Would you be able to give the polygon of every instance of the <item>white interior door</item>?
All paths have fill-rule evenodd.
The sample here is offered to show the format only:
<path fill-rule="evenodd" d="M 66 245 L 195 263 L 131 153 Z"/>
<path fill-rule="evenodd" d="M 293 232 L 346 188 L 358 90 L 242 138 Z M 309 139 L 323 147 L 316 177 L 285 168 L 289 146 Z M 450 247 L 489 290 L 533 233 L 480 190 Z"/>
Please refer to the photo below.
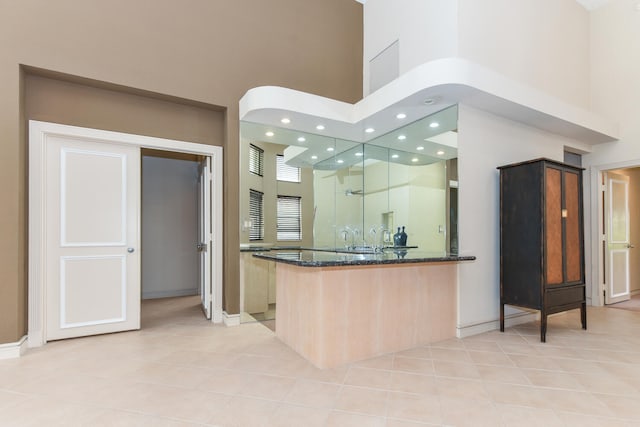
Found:
<path fill-rule="evenodd" d="M 209 157 L 205 157 L 201 164 L 199 178 L 199 240 L 198 249 L 200 253 L 200 290 L 202 307 L 207 319 L 211 320 L 212 309 L 211 255 L 212 244 L 211 233 L 211 161 Z"/>
<path fill-rule="evenodd" d="M 629 178 L 623 175 L 607 172 L 606 177 L 606 194 L 605 213 L 606 217 L 605 246 L 605 304 L 611 304 L 630 299 L 629 252 L 631 247 L 628 200 L 629 194 Z"/>
<path fill-rule="evenodd" d="M 45 339 L 52 340 L 136 329 L 140 329 L 140 260 L 139 249 L 140 151 L 138 147 L 121 145 L 72 136 L 56 134 L 48 136 L 45 148 L 45 237 Z"/>

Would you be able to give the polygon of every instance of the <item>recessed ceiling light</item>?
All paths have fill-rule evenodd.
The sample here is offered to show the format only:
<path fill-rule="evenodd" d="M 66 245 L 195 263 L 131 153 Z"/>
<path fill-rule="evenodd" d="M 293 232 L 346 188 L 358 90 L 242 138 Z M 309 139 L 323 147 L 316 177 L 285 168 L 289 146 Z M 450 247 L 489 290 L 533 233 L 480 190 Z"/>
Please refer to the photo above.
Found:
<path fill-rule="evenodd" d="M 425 149 L 424 148 L 423 146 L 419 146 L 415 148 L 420 151 Z"/>
<path fill-rule="evenodd" d="M 426 105 L 432 105 L 436 103 L 437 99 L 435 98 L 428 98 L 423 101 L 423 103 Z"/>
<path fill-rule="evenodd" d="M 393 159 L 396 159 L 400 156 L 398 154 L 394 154 L 391 156 Z"/>
<path fill-rule="evenodd" d="M 270 137 L 274 136 L 274 132 L 270 131 L 268 131 L 264 134 L 268 137 Z"/>
<path fill-rule="evenodd" d="M 281 123 L 285 124 L 289 124 L 291 122 L 289 118 L 282 118 L 281 121 Z"/>
<path fill-rule="evenodd" d="M 339 159 L 338 158 L 337 163 L 341 164 L 345 162 L 343 161 L 345 160 Z"/>
<path fill-rule="evenodd" d="M 297 140 L 299 142 L 305 142 L 306 140 L 306 138 L 304 137 L 298 137 Z"/>
<path fill-rule="evenodd" d="M 413 162 L 417 162 L 420 160 L 417 158 L 412 158 L 411 162 L 412 161 Z"/>
<path fill-rule="evenodd" d="M 312 155 L 311 158 L 313 160 L 315 160 L 319 157 L 316 155 Z"/>
<path fill-rule="evenodd" d="M 436 154 L 440 156 L 444 155 L 446 153 L 442 150 L 438 150 Z"/>
<path fill-rule="evenodd" d="M 365 131 L 367 133 L 372 133 L 376 130 L 375 129 L 370 127 L 371 128 L 366 128 Z"/>
<path fill-rule="evenodd" d="M 429 126 L 432 128 L 436 128 L 439 127 L 439 123 L 437 122 L 431 122 Z"/>
<path fill-rule="evenodd" d="M 397 119 L 403 119 L 407 117 L 405 113 L 398 113 L 396 116 Z"/>
<path fill-rule="evenodd" d="M 324 130 L 325 128 L 325 126 L 321 124 L 320 124 L 316 126 L 316 129 L 319 130 Z"/>
<path fill-rule="evenodd" d="M 396 138 L 399 140 L 404 140 L 406 139 L 406 135 L 400 135 Z"/>
<path fill-rule="evenodd" d="M 355 156 L 359 157 L 363 156 L 363 153 L 361 152 L 357 152 L 356 151 Z"/>
<path fill-rule="evenodd" d="M 329 147 L 325 150 L 329 152 L 335 151 L 334 150 L 334 148 L 333 147 Z"/>

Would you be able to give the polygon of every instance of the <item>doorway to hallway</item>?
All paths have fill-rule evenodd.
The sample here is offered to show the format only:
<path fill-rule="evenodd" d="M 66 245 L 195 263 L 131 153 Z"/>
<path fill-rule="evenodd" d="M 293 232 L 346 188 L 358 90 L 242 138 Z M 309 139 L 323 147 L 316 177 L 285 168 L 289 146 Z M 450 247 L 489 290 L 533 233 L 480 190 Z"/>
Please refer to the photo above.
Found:
<path fill-rule="evenodd" d="M 141 220 L 140 189 L 140 150 L 147 149 L 178 152 L 203 157 L 214 172 L 209 177 L 207 199 L 211 205 L 207 210 L 211 231 L 204 245 L 209 273 L 207 295 L 211 295 L 204 310 L 213 312 L 212 321 L 222 322 L 222 196 L 222 148 L 212 146 L 42 122 L 30 121 L 29 232 L 29 347 L 40 346 L 49 340 L 136 329 L 140 326 L 140 255 L 142 251 L 139 228 Z M 200 281 L 200 291 L 204 296 L 205 281 Z M 197 242 L 192 242 L 192 250 L 196 252 Z"/>

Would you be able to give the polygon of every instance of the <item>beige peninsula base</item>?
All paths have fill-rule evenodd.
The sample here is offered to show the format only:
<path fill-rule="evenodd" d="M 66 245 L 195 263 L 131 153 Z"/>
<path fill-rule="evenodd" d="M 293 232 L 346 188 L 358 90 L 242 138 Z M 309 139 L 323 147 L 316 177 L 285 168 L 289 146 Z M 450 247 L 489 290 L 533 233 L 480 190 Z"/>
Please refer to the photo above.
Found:
<path fill-rule="evenodd" d="M 281 263 L 277 264 L 276 275 L 277 297 L 276 334 L 282 341 L 320 368 L 329 368 L 351 362 L 447 339 L 455 336 L 456 324 L 457 262 L 434 262 L 385 265 L 320 267 L 304 267 Z"/>

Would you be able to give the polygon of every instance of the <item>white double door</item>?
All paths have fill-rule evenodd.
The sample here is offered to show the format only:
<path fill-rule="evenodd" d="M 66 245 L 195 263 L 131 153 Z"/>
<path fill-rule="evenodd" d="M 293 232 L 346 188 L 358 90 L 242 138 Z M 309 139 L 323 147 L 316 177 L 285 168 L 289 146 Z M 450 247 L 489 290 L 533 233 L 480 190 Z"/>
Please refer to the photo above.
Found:
<path fill-rule="evenodd" d="M 44 341 L 139 329 L 141 289 L 140 270 L 140 172 L 141 166 L 139 146 L 57 133 L 47 135 L 42 154 L 44 158 L 43 185 L 44 199 L 43 232 L 44 256 Z M 210 159 L 205 157 L 200 183 L 201 243 L 193 248 L 201 252 L 201 288 L 203 308 L 208 318 L 211 318 L 211 216 Z"/>

